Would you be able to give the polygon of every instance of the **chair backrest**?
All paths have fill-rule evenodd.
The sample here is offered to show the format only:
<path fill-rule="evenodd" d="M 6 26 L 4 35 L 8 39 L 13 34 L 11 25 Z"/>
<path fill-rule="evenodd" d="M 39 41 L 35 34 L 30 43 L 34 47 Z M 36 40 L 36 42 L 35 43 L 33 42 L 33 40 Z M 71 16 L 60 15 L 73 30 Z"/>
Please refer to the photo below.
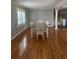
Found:
<path fill-rule="evenodd" d="M 30 22 L 30 26 L 31 28 L 35 28 L 36 26 L 36 20 L 35 22 L 34 20 Z"/>
<path fill-rule="evenodd" d="M 33 22 L 31 20 L 30 25 L 30 27 L 33 27 Z"/>
<path fill-rule="evenodd" d="M 37 28 L 37 32 L 40 33 L 44 32 L 44 22 L 42 20 L 38 20 L 40 21 L 37 21 L 36 28 Z"/>
<path fill-rule="evenodd" d="M 39 28 L 44 28 L 44 22 L 42 21 L 37 21 L 37 25 L 35 25 Z"/>
<path fill-rule="evenodd" d="M 46 21 L 46 25 L 48 26 L 49 25 L 49 21 Z"/>

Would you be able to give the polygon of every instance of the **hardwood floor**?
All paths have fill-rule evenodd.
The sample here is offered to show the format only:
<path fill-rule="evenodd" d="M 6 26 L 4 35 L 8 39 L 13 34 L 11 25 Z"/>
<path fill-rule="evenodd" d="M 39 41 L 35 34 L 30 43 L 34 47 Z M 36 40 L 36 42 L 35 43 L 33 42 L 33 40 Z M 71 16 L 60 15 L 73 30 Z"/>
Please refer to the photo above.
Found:
<path fill-rule="evenodd" d="M 67 59 L 67 36 L 66 38 L 67 34 L 67 30 L 64 28 L 56 30 L 52 28 L 49 28 L 49 38 L 47 39 L 45 34 L 45 39 L 44 41 L 40 35 L 38 40 L 37 41 L 34 35 L 32 39 L 31 38 L 30 29 L 31 28 L 27 29 L 17 37 L 13 40 L 12 39 L 11 48 L 11 59 Z"/>

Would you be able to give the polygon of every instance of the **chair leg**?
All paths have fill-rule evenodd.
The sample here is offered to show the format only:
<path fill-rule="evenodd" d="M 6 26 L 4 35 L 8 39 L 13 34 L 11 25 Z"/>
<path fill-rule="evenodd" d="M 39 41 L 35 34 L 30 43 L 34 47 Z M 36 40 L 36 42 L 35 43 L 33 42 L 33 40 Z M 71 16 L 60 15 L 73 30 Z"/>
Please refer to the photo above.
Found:
<path fill-rule="evenodd" d="M 31 31 L 31 39 L 33 34 L 32 31 L 31 29 Z"/>
<path fill-rule="evenodd" d="M 36 39 L 38 40 L 38 33 L 36 36 L 37 38 Z"/>
<path fill-rule="evenodd" d="M 43 39 L 44 41 L 44 34 L 42 34 Z"/>
<path fill-rule="evenodd" d="M 48 37 L 48 31 L 47 33 L 47 39 Z"/>

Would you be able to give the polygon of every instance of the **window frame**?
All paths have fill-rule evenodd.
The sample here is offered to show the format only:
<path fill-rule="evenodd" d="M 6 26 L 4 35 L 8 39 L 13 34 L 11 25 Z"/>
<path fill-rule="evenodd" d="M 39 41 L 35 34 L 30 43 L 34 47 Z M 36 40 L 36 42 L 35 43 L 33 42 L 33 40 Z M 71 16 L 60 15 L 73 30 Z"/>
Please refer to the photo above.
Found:
<path fill-rule="evenodd" d="M 25 15 L 25 10 L 21 8 L 16 8 L 17 18 L 17 25 L 18 27 L 22 26 L 26 24 L 26 16 L 25 17 L 26 13 Z M 22 14 L 24 11 L 24 16 L 25 20 L 24 20 L 21 22 L 19 22 L 19 19 L 21 15 L 22 17 L 23 18 Z M 21 14 L 19 17 L 18 12 L 18 11 L 22 12 L 19 14 Z M 23 21 L 24 21 L 24 22 L 23 23 Z"/>

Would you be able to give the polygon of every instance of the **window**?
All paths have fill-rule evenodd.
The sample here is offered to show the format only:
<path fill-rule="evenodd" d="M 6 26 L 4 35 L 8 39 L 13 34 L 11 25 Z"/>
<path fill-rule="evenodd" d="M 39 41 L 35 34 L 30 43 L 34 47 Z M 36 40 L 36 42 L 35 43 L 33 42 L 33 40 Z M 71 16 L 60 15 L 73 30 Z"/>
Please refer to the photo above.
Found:
<path fill-rule="evenodd" d="M 21 9 L 17 8 L 17 15 L 18 21 L 18 25 L 24 25 L 25 23 L 25 11 Z"/>
<path fill-rule="evenodd" d="M 63 26 L 66 27 L 67 27 L 67 19 L 65 18 L 63 18 Z"/>

